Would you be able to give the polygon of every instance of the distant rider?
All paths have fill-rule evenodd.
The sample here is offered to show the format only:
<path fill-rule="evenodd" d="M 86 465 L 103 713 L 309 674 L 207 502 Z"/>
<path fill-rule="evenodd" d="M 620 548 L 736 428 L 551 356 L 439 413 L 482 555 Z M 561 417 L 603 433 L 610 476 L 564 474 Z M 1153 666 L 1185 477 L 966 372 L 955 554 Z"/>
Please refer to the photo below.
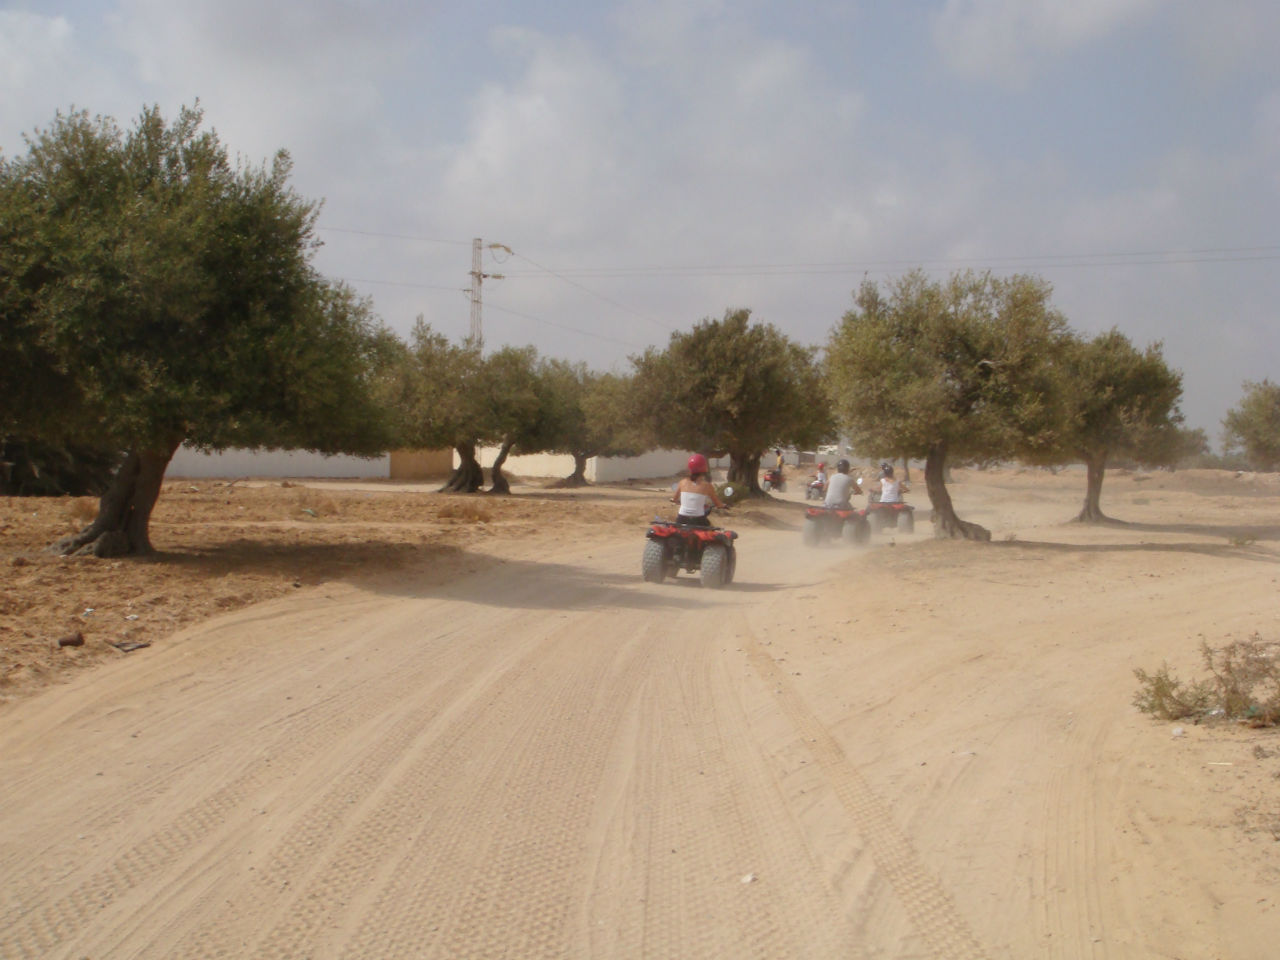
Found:
<path fill-rule="evenodd" d="M 817 470 L 813 479 L 814 483 L 825 489 L 828 481 L 825 462 L 822 462 L 817 465 Z"/>
<path fill-rule="evenodd" d="M 693 454 L 688 461 L 689 476 L 680 480 L 670 501 L 680 504 L 676 523 L 690 525 L 711 526 L 707 515 L 712 504 L 723 509 L 725 505 L 718 496 L 709 478 L 709 465 L 706 457 L 701 454 Z"/>
<path fill-rule="evenodd" d="M 828 482 L 824 503 L 825 508 L 841 508 L 846 509 L 851 507 L 850 499 L 852 495 L 863 493 L 856 480 L 849 475 L 850 464 L 848 460 L 841 458 L 836 465 L 836 473 Z"/>
<path fill-rule="evenodd" d="M 879 479 L 873 487 L 879 491 L 881 503 L 903 503 L 902 495 L 910 489 L 905 482 L 895 478 L 893 466 L 887 462 L 883 462 Z"/>

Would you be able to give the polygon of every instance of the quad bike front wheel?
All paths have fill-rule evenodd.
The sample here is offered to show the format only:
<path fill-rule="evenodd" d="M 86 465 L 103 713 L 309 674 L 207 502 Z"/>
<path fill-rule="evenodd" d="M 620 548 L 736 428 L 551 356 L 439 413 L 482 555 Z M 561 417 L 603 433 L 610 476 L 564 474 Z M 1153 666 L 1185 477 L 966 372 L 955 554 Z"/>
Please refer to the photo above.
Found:
<path fill-rule="evenodd" d="M 700 571 L 701 579 L 701 585 L 708 588 L 717 589 L 725 585 L 731 578 L 728 549 L 721 543 L 712 543 L 705 547 L 702 554 Z"/>
<path fill-rule="evenodd" d="M 642 573 L 644 581 L 657 583 L 662 581 L 666 572 L 666 555 L 665 545 L 657 540 L 647 540 L 645 546 L 642 562 Z"/>
<path fill-rule="evenodd" d="M 913 511 L 905 509 L 899 513 L 898 520 L 898 531 L 909 534 L 914 532 L 914 518 Z"/>

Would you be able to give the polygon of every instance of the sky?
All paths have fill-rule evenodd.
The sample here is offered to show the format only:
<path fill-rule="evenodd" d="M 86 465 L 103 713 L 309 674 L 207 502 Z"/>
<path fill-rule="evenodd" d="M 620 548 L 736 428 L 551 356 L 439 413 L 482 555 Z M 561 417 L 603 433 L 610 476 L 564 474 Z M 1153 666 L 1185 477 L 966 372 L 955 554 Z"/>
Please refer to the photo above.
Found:
<path fill-rule="evenodd" d="M 259 165 L 284 148 L 294 160 L 293 185 L 302 196 L 323 201 L 315 266 L 367 296 L 386 325 L 406 336 L 418 315 L 450 338 L 469 333 L 472 238 L 484 244 L 482 301 L 485 347 L 532 344 L 543 354 L 626 373 L 631 357 L 706 318 L 744 307 L 801 343 L 822 346 L 864 279 L 884 283 L 916 267 L 939 279 L 961 270 L 1038 274 L 1053 285 L 1053 303 L 1084 336 L 1117 327 L 1142 348 L 1156 341 L 1184 378 L 1183 413 L 1218 444 L 1223 414 L 1240 400 L 1244 380 L 1280 379 L 1280 8 L 1273 0 L 774 0 L 660 0 L 452 3 L 424 0 L 88 0 L 0 3 L 0 154 L 25 153 L 24 137 L 74 108 L 130 125 L 148 104 L 170 117 L 197 102 L 232 154 Z"/>

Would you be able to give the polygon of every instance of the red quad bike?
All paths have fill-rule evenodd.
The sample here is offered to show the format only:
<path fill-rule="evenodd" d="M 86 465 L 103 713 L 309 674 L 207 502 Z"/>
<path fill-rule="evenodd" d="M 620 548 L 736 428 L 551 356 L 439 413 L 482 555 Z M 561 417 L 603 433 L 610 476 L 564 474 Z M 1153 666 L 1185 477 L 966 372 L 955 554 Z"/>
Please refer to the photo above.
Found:
<path fill-rule="evenodd" d="M 914 529 L 914 507 L 903 502 L 883 503 L 877 500 L 868 504 L 865 511 L 871 532 L 878 532 L 885 529 L 896 529 L 903 533 L 912 533 Z"/>
<path fill-rule="evenodd" d="M 763 475 L 761 484 L 762 488 L 765 492 L 775 489 L 779 492 L 785 492 L 785 482 L 782 475 L 782 471 L 776 468 L 765 470 Z"/>
<path fill-rule="evenodd" d="M 655 517 L 648 531 L 642 563 L 642 573 L 645 581 L 659 583 L 668 575 L 675 577 L 681 569 L 691 573 L 700 572 L 701 586 L 718 589 L 732 582 L 736 565 L 735 532 L 721 528 L 681 524 Z"/>
<path fill-rule="evenodd" d="M 806 488 L 805 495 L 806 500 L 824 500 L 826 493 L 826 484 L 816 479 L 810 482 Z"/>
<path fill-rule="evenodd" d="M 850 507 L 840 507 L 808 506 L 805 510 L 806 515 L 802 535 L 803 542 L 809 546 L 817 546 L 827 540 L 840 539 L 847 543 L 857 545 L 865 544 L 870 540 L 871 528 L 866 516 L 867 510 Z"/>

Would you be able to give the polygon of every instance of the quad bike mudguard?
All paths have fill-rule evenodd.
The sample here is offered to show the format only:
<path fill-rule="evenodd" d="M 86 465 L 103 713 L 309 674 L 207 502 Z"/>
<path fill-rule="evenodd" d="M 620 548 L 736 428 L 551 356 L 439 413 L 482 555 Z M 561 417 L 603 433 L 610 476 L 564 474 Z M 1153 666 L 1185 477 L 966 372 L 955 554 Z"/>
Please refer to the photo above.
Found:
<path fill-rule="evenodd" d="M 911 533 L 914 529 L 914 507 L 904 502 L 885 503 L 878 500 L 869 504 L 865 512 L 873 530 L 877 531 L 888 528 L 895 528 L 902 532 Z"/>
<path fill-rule="evenodd" d="M 867 510 L 851 507 L 826 507 L 810 506 L 805 509 L 806 516 L 803 531 L 803 540 L 807 545 L 815 546 L 827 539 L 840 539 L 853 544 L 863 544 L 869 540 L 871 531 L 866 516 Z"/>
<path fill-rule="evenodd" d="M 642 564 L 642 573 L 646 581 L 659 582 L 666 576 L 675 576 L 681 569 L 691 573 L 700 572 L 703 585 L 718 588 L 732 581 L 736 565 L 735 532 L 723 528 L 681 524 L 655 517 L 646 534 L 647 541 Z"/>

